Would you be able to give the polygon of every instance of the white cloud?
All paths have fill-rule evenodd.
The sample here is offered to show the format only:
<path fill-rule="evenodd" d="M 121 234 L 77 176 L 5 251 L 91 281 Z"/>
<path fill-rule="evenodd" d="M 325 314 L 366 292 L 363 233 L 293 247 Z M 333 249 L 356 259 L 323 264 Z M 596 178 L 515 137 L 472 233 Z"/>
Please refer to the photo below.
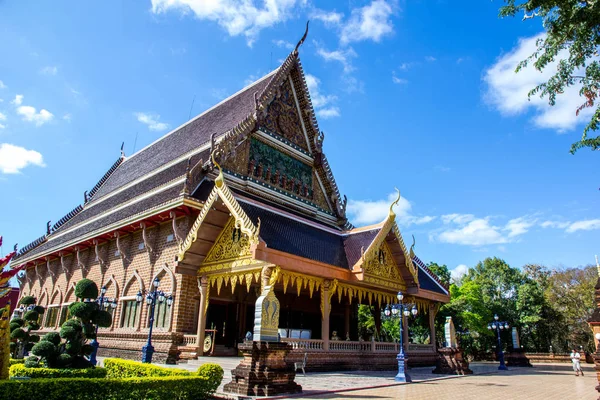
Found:
<path fill-rule="evenodd" d="M 495 244 L 502 244 L 516 241 L 518 237 L 528 232 L 530 228 L 536 224 L 537 220 L 530 216 L 525 216 L 512 219 L 502 226 L 491 224 L 492 217 L 477 218 L 472 214 L 454 214 L 441 215 L 441 219 L 445 227 L 440 231 L 435 232 L 430 237 L 441 242 L 473 246 L 479 246 Z"/>
<path fill-rule="evenodd" d="M 256 5 L 257 1 L 251 0 L 152 0 L 151 11 L 156 14 L 165 13 L 170 10 L 177 10 L 184 14 L 192 13 L 196 18 L 215 22 L 226 30 L 230 36 L 244 35 L 250 47 L 253 43 L 261 30 L 273 26 L 278 23 L 283 22 L 294 16 L 293 10 L 299 2 L 302 6 L 306 1 L 288 0 L 264 0 L 262 5 Z"/>
<path fill-rule="evenodd" d="M 529 217 L 520 217 L 518 218 L 512 219 L 505 225 L 504 231 L 508 231 L 508 237 L 510 238 L 521 235 L 527 232 L 533 226 L 534 226 L 537 220 Z"/>
<path fill-rule="evenodd" d="M 399 67 L 399 69 L 404 71 L 408 70 L 416 65 L 418 63 L 412 62 L 403 62 Z"/>
<path fill-rule="evenodd" d="M 395 75 L 393 75 L 392 78 L 393 83 L 398 84 L 407 84 L 408 82 L 408 80 L 401 78 L 399 78 Z"/>
<path fill-rule="evenodd" d="M 437 60 L 435 57 L 431 56 L 427 56 L 426 55 L 425 60 L 429 62 L 433 62 Z"/>
<path fill-rule="evenodd" d="M 54 115 L 46 109 L 41 109 L 38 113 L 35 107 L 22 105 L 17 108 L 17 114 L 21 115 L 23 120 L 29 122 L 33 122 L 38 127 L 43 125 L 49 122 L 53 119 Z"/>
<path fill-rule="evenodd" d="M 356 53 L 351 47 L 346 49 L 340 49 L 332 51 L 329 51 L 322 47 L 316 42 L 314 43 L 317 47 L 317 54 L 323 58 L 326 62 L 332 61 L 336 61 L 340 62 L 343 66 L 345 73 L 350 73 L 355 69 L 352 65 L 352 59 L 358 56 Z"/>
<path fill-rule="evenodd" d="M 48 75 L 53 76 L 57 74 L 58 70 L 59 69 L 55 66 L 46 66 L 40 70 L 40 74 L 44 75 Z"/>
<path fill-rule="evenodd" d="M 441 172 L 449 172 L 451 169 L 452 168 L 441 165 L 437 165 L 433 168 Z"/>
<path fill-rule="evenodd" d="M 454 229 L 449 229 L 441 232 L 437 237 L 439 241 L 447 243 L 466 245 L 477 246 L 492 244 L 496 244 L 507 243 L 509 240 L 500 233 L 501 228 L 490 224 L 489 218 L 479 218 L 473 220 Z"/>
<path fill-rule="evenodd" d="M 383 37 L 393 33 L 393 25 L 390 18 L 394 11 L 393 7 L 389 3 L 384 0 L 376 0 L 366 6 L 352 10 L 349 19 L 343 27 L 340 34 L 340 40 L 342 44 L 346 44 L 366 40 L 372 40 L 378 43 Z"/>
<path fill-rule="evenodd" d="M 22 103 L 24 96 L 19 94 L 18 93 L 15 97 L 15 99 L 11 101 L 11 104 L 13 104 L 17 106 L 22 104 Z"/>
<path fill-rule="evenodd" d="M 564 222 L 547 220 L 543 222 L 539 225 L 543 228 L 553 228 L 566 229 L 570 224 L 570 222 Z"/>
<path fill-rule="evenodd" d="M 327 119 L 328 118 L 339 117 L 341 114 L 339 108 L 332 104 L 337 101 L 337 96 L 333 95 L 325 95 L 320 92 L 320 80 L 312 74 L 306 74 L 305 77 L 310 94 L 312 103 L 318 117 Z"/>
<path fill-rule="evenodd" d="M 16 174 L 20 172 L 20 170 L 30 165 L 36 165 L 41 167 L 45 167 L 42 156 L 39 152 L 10 144 L 6 143 L 2 143 L 0 146 L 0 171 L 5 174 Z"/>
<path fill-rule="evenodd" d="M 0 121 L 5 121 L 7 119 L 6 115 L 0 112 Z"/>
<path fill-rule="evenodd" d="M 150 130 L 155 131 L 161 131 L 166 129 L 170 126 L 168 124 L 163 122 L 159 122 L 160 115 L 156 114 L 138 112 L 133 114 L 137 119 L 140 122 L 147 125 Z"/>
<path fill-rule="evenodd" d="M 70 113 L 66 113 L 67 114 L 63 115 L 62 119 L 68 122 L 71 122 L 72 118 L 72 115 Z"/>
<path fill-rule="evenodd" d="M 5 129 L 6 127 L 6 125 L 0 123 L 0 129 Z"/>
<path fill-rule="evenodd" d="M 338 13 L 334 11 L 327 11 L 316 9 L 310 14 L 310 18 L 322 21 L 327 26 L 338 26 L 340 25 L 344 15 L 342 13 Z"/>
<path fill-rule="evenodd" d="M 465 59 L 463 57 L 459 57 L 456 61 L 457 64 L 461 64 Z"/>
<path fill-rule="evenodd" d="M 4 89 L 8 87 L 2 82 L 4 81 L 0 80 L 0 89 Z"/>
<path fill-rule="evenodd" d="M 451 275 L 451 279 L 455 282 L 459 280 L 465 275 L 466 275 L 469 269 L 469 267 L 464 264 L 461 264 L 456 267 L 450 271 Z"/>
<path fill-rule="evenodd" d="M 274 40 L 271 42 L 277 46 L 277 47 L 289 49 L 290 50 L 294 48 L 294 45 L 291 43 L 287 41 L 283 40 L 279 39 L 281 40 Z"/>
<path fill-rule="evenodd" d="M 501 114 L 510 116 L 522 113 L 529 109 L 534 109 L 533 124 L 541 128 L 552 128 L 560 132 L 572 129 L 579 123 L 585 122 L 594 111 L 589 108 L 582 110 L 580 117 L 576 116 L 576 109 L 585 101 L 579 96 L 580 85 L 568 86 L 563 93 L 557 96 L 555 106 L 549 106 L 547 98 L 541 98 L 536 95 L 528 98 L 528 92 L 539 84 L 548 80 L 555 72 L 559 60 L 569 56 L 566 50 L 558 54 L 555 62 L 551 63 L 541 72 L 535 69 L 532 62 L 518 73 L 514 73 L 518 63 L 534 53 L 537 48 L 536 43 L 538 39 L 543 38 L 543 34 L 527 38 L 521 38 L 516 47 L 506 54 L 499 58 L 497 62 L 486 71 L 483 78 L 488 87 L 485 96 L 486 101 L 496 108 Z"/>
<path fill-rule="evenodd" d="M 381 222 L 388 216 L 391 203 L 397 198 L 397 193 L 390 193 L 386 199 L 376 200 L 349 200 L 346 209 L 351 221 L 357 225 L 366 225 Z M 412 204 L 402 196 L 398 204 L 394 206 L 394 211 L 399 224 L 407 226 L 414 224 L 420 225 L 428 223 L 437 218 L 433 216 L 425 216 L 419 217 L 411 214 Z"/>
<path fill-rule="evenodd" d="M 591 220 L 585 220 L 579 221 L 572 223 L 566 228 L 566 232 L 568 233 L 572 233 L 576 232 L 580 230 L 595 230 L 600 229 L 600 219 L 593 219 Z"/>

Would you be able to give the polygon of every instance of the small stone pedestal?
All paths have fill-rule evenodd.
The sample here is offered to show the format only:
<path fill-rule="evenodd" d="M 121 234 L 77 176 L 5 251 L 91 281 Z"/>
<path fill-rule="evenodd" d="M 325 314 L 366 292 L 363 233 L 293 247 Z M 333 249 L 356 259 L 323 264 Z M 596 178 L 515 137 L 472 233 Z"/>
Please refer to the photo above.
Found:
<path fill-rule="evenodd" d="M 461 348 L 448 347 L 438 349 L 438 356 L 436 362 L 436 368 L 431 372 L 438 374 L 449 374 L 462 375 L 471 374 L 474 372 L 469 369 L 469 364 L 463 357 Z"/>
<path fill-rule="evenodd" d="M 224 386 L 224 392 L 248 396 L 271 396 L 298 393 L 302 392 L 302 387 L 294 382 L 295 372 L 292 363 L 286 362 L 286 357 L 290 350 L 291 345 L 281 342 L 258 342 L 245 342 L 237 347 L 242 351 L 244 357 L 240 364 L 232 371 L 232 381 Z"/>
<path fill-rule="evenodd" d="M 524 349 L 514 349 L 505 356 L 506 360 L 506 365 L 509 367 L 533 367 L 526 355 Z"/>

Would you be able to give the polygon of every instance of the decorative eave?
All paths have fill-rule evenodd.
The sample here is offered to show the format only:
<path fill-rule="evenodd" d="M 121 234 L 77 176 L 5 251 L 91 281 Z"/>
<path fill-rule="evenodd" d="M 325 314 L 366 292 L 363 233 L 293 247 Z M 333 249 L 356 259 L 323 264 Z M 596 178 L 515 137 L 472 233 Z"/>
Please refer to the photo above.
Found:
<path fill-rule="evenodd" d="M 211 209 L 217 198 L 219 198 L 227 208 L 235 219 L 235 226 L 250 238 L 250 245 L 255 247 L 259 243 L 260 220 L 255 226 L 239 204 L 226 184 L 221 166 L 215 159 L 214 151 L 211 155 L 212 162 L 220 172 L 215 181 L 215 185 L 205 202 L 184 241 L 180 244 L 177 259 L 177 263 L 184 261 L 186 253 L 197 239 L 199 230 L 204 220 Z"/>
<path fill-rule="evenodd" d="M 412 276 L 416 284 L 418 284 L 418 272 L 413 264 L 411 255 L 407 249 L 399 229 L 396 222 L 396 215 L 392 208 L 397 205 L 400 199 L 400 193 L 397 188 L 398 197 L 390 206 L 389 213 L 385 220 L 378 224 L 381 228 L 366 250 L 362 250 L 362 255 L 352 268 L 352 272 L 359 274 L 365 272 L 363 267 L 367 261 L 378 256 L 377 252 L 380 247 L 390 232 L 392 230 L 403 252 L 405 261 L 405 266 Z"/>
<path fill-rule="evenodd" d="M 411 246 L 411 254 L 413 261 L 414 264 L 416 264 L 434 280 L 440 287 L 443 290 L 448 294 L 449 290 L 448 286 L 443 283 L 442 282 L 437 275 L 430 270 L 426 265 L 426 264 L 421 261 L 413 252 Z"/>

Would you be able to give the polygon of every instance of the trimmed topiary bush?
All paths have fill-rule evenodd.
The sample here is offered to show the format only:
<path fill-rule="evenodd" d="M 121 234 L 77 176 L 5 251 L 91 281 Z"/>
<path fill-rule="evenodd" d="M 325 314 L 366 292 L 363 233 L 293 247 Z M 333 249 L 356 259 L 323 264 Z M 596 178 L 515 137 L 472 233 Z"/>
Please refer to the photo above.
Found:
<path fill-rule="evenodd" d="M 78 281 L 75 288 L 75 294 L 77 298 L 82 299 L 91 299 L 95 300 L 99 295 L 99 291 L 97 286 L 95 282 L 89 279 L 83 279 Z"/>
<path fill-rule="evenodd" d="M 108 372 L 103 368 L 72 369 L 41 368 L 29 368 L 22 364 L 12 365 L 10 369 L 10 377 L 49 378 L 105 378 Z"/>
<path fill-rule="evenodd" d="M 81 400 L 99 400 L 104 399 L 137 400 L 143 399 L 166 400 L 208 399 L 214 392 L 210 390 L 212 386 L 207 377 L 195 375 L 191 376 L 177 376 L 145 378 L 108 379 L 68 378 L 17 380 L 0 381 L 0 400 L 30 400 L 42 396 L 46 400 L 62 400 L 66 398 Z M 70 398 L 68 394 L 77 395 Z"/>
<path fill-rule="evenodd" d="M 208 363 L 201 365 L 198 369 L 196 373 L 200 376 L 204 376 L 208 378 L 209 386 L 211 391 L 215 392 L 221 383 L 224 374 L 224 370 L 220 365 L 212 363 Z"/>
<path fill-rule="evenodd" d="M 191 376 L 196 375 L 189 371 L 175 368 L 161 367 L 150 364 L 134 361 L 115 358 L 104 359 L 104 366 L 107 371 L 107 378 L 122 378 L 145 377 L 183 376 Z"/>
<path fill-rule="evenodd" d="M 37 343 L 40 339 L 40 337 L 32 332 L 38 330 L 40 327 L 38 323 L 39 318 L 45 311 L 44 307 L 38 306 L 34 306 L 35 302 L 35 298 L 32 296 L 24 296 L 19 303 L 19 304 L 27 307 L 28 310 L 25 312 L 22 318 L 13 318 L 10 322 L 10 336 L 12 341 L 16 344 L 10 347 L 11 357 L 16 359 L 20 359 L 24 358 L 25 354 L 32 349 L 34 343 Z"/>
<path fill-rule="evenodd" d="M 18 364 L 24 364 L 25 360 L 23 359 L 13 359 L 11 358 L 9 362 L 9 364 L 10 366 Z"/>
<path fill-rule="evenodd" d="M 47 341 L 54 344 L 56 346 L 58 346 L 61 342 L 61 338 L 59 333 L 57 332 L 49 332 L 51 333 L 47 333 L 43 338 L 44 341 Z"/>

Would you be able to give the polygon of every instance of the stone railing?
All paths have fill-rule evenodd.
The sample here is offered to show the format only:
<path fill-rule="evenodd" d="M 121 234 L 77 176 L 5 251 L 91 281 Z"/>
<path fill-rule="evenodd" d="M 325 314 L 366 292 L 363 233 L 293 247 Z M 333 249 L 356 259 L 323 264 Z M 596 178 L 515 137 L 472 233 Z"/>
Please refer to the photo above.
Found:
<path fill-rule="evenodd" d="M 282 338 L 282 341 L 292 344 L 292 350 L 304 350 L 316 352 L 330 352 L 349 353 L 353 352 L 364 353 L 368 352 L 379 353 L 391 353 L 395 354 L 399 352 L 399 344 L 395 342 L 356 341 L 329 341 L 328 346 L 328 350 L 325 350 L 324 341 L 315 339 Z M 408 344 L 408 353 L 434 353 L 434 346 L 430 344 Z"/>
<path fill-rule="evenodd" d="M 323 340 L 309 339 L 301 339 L 287 338 L 283 338 L 282 341 L 292 344 L 292 350 L 299 350 L 297 349 L 316 351 L 323 351 Z"/>
<path fill-rule="evenodd" d="M 183 340 L 182 345 L 189 346 L 196 346 L 197 342 L 197 335 L 193 334 L 184 334 L 183 336 Z"/>

